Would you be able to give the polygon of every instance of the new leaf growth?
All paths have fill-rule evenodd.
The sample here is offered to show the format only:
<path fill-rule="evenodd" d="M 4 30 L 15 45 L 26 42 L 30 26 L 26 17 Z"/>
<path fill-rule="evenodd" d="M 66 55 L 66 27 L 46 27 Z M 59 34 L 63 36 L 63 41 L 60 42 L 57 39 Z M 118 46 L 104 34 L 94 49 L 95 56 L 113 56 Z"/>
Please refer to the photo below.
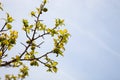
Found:
<path fill-rule="evenodd" d="M 11 74 L 6 74 L 5 76 L 5 80 L 14 80 L 21 79 L 21 80 L 25 79 L 25 77 L 29 75 L 29 65 L 31 66 L 35 66 L 44 65 L 47 69 L 48 72 L 54 72 L 56 73 L 58 69 L 57 68 L 58 62 L 54 60 L 49 56 L 53 55 L 57 56 L 56 57 L 65 55 L 64 54 L 65 49 L 65 45 L 68 41 L 70 35 L 67 29 L 61 28 L 65 25 L 63 19 L 58 19 L 60 18 L 55 19 L 55 26 L 54 26 L 51 28 L 47 26 L 47 25 L 43 23 L 43 20 L 40 20 L 40 16 L 43 16 L 41 15 L 49 10 L 45 7 L 47 0 L 43 0 L 43 1 L 40 6 L 41 7 L 36 8 L 36 10 L 35 11 L 31 11 L 31 17 L 35 19 L 33 24 L 30 24 L 29 20 L 25 19 L 22 20 L 23 26 L 22 28 L 25 33 L 23 36 L 27 38 L 25 41 L 26 42 L 21 42 L 21 44 L 23 47 L 22 52 L 16 53 L 16 56 L 12 56 L 10 60 L 5 59 L 8 57 L 9 57 L 9 53 L 10 49 L 12 52 L 12 48 L 17 44 L 18 33 L 17 31 L 12 29 L 12 24 L 11 24 L 14 20 L 10 14 L 8 13 L 6 14 L 6 18 L 3 26 L 1 25 L 3 27 L 0 27 L 0 67 L 8 67 L 19 68 L 19 72 L 17 75 Z M 38 52 L 38 50 L 40 50 L 46 39 L 46 38 L 43 37 L 47 37 L 49 36 L 53 40 L 54 46 L 51 50 L 44 52 L 46 53 Z M 1 3 L 0 4 L 0 9 L 3 10 Z M 25 62 L 28 62 L 29 64 L 28 66 Z"/>

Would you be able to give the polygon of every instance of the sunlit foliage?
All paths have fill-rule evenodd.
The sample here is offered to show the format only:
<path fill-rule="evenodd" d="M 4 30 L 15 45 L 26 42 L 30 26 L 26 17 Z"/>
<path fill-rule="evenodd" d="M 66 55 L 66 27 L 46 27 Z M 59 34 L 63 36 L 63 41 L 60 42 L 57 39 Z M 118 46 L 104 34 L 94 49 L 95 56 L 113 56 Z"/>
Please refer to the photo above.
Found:
<path fill-rule="evenodd" d="M 58 19 L 60 18 L 55 19 L 55 23 L 54 27 L 51 28 L 46 26 L 42 21 L 41 19 L 40 21 L 40 17 L 44 12 L 45 14 L 48 10 L 45 6 L 47 2 L 47 0 L 43 0 L 43 1 L 40 6 L 41 7 L 36 8 L 36 10 L 35 11 L 31 11 L 31 17 L 34 18 L 35 18 L 34 23 L 32 24 L 29 23 L 29 20 L 25 19 L 22 20 L 23 25 L 22 29 L 25 33 L 24 37 L 26 37 L 27 38 L 25 42 L 21 42 L 21 46 L 22 44 L 24 46 L 23 51 L 19 53 L 14 56 L 11 57 L 11 60 L 6 60 L 7 56 L 8 58 L 8 53 L 17 43 L 17 39 L 19 36 L 17 31 L 12 29 L 12 27 L 13 27 L 11 23 L 14 21 L 13 17 L 8 13 L 6 13 L 6 18 L 4 19 L 4 23 L 5 22 L 3 26 L 1 25 L 3 27 L 0 27 L 0 67 L 8 67 L 19 68 L 19 72 L 17 75 L 11 74 L 6 74 L 5 77 L 6 80 L 14 80 L 23 79 L 27 76 L 29 75 L 29 69 L 28 65 L 23 62 L 27 61 L 30 65 L 31 66 L 38 66 L 42 64 L 43 65 L 46 67 L 48 72 L 54 72 L 56 73 L 58 69 L 57 68 L 58 62 L 54 60 L 49 57 L 51 55 L 56 55 L 56 57 L 61 56 L 65 55 L 64 54 L 63 52 L 65 51 L 65 45 L 68 41 L 68 39 L 70 35 L 67 29 L 61 28 L 61 27 L 65 26 L 64 21 L 63 19 Z M 42 55 L 38 56 L 35 55 L 40 53 L 35 49 L 39 49 L 42 44 L 43 46 L 44 42 L 37 42 L 38 39 L 40 41 L 41 39 L 45 40 L 44 39 L 45 36 L 49 36 L 53 39 L 54 47 L 53 46 L 52 50 L 48 51 Z M 0 2 L 0 10 L 3 11 L 2 5 Z"/>

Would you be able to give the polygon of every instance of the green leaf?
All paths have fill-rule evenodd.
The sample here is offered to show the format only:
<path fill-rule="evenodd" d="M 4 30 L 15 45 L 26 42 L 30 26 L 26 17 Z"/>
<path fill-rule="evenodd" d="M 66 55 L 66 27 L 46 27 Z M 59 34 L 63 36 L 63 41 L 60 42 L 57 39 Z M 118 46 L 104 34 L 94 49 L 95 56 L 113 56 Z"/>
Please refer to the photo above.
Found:
<path fill-rule="evenodd" d="M 33 66 L 39 66 L 38 62 L 35 60 L 34 60 L 30 62 L 30 65 Z"/>
<path fill-rule="evenodd" d="M 64 22 L 64 20 L 62 19 L 57 18 L 59 19 L 55 19 L 55 25 L 56 27 L 65 25 Z"/>
<path fill-rule="evenodd" d="M 47 2 L 47 0 L 44 0 L 43 3 L 46 4 Z"/>
<path fill-rule="evenodd" d="M 14 21 L 14 20 L 9 14 L 8 12 L 7 15 L 7 22 L 10 23 Z"/>
<path fill-rule="evenodd" d="M 46 12 L 49 10 L 47 8 L 43 8 L 43 11 Z"/>
<path fill-rule="evenodd" d="M 2 10 L 3 12 L 2 4 L 0 1 L 0 10 Z"/>
<path fill-rule="evenodd" d="M 24 19 L 22 20 L 24 21 L 22 21 L 25 27 L 28 27 L 28 20 Z"/>
<path fill-rule="evenodd" d="M 12 27 L 12 25 L 10 24 L 8 24 L 6 25 L 7 29 L 11 29 Z"/>
<path fill-rule="evenodd" d="M 52 66 L 54 66 L 58 65 L 58 62 L 54 62 L 53 61 Z"/>
<path fill-rule="evenodd" d="M 8 45 L 8 50 L 11 50 L 13 46 L 14 45 L 10 45 L 9 47 Z"/>
<path fill-rule="evenodd" d="M 58 48 L 56 48 L 56 50 L 55 48 L 53 52 L 59 55 L 63 56 L 63 52 Z"/>
<path fill-rule="evenodd" d="M 48 72 L 52 72 L 51 68 L 50 68 L 46 71 Z"/>
<path fill-rule="evenodd" d="M 51 65 L 49 64 L 45 64 L 45 66 L 48 66 L 46 67 L 51 68 Z"/>
<path fill-rule="evenodd" d="M 31 46 L 31 50 L 35 50 L 35 46 Z"/>
<path fill-rule="evenodd" d="M 1 65 L 2 61 L 0 58 L 0 63 Z"/>
<path fill-rule="evenodd" d="M 29 54 L 25 54 L 24 59 L 30 59 L 30 55 Z"/>
<path fill-rule="evenodd" d="M 19 61 L 20 60 L 20 56 L 16 55 L 16 60 Z"/>
<path fill-rule="evenodd" d="M 58 67 L 54 67 L 52 68 L 55 73 L 56 73 L 58 69 L 56 68 Z"/>
<path fill-rule="evenodd" d="M 3 52 L 1 50 L 0 53 L 0 58 L 2 56 Z"/>
<path fill-rule="evenodd" d="M 31 16 L 35 16 L 35 12 L 33 11 L 31 11 Z"/>
<path fill-rule="evenodd" d="M 33 25 L 30 25 L 29 27 L 30 29 L 33 28 Z"/>
<path fill-rule="evenodd" d="M 32 41 L 28 40 L 26 42 L 27 44 L 31 44 L 29 43 Z"/>

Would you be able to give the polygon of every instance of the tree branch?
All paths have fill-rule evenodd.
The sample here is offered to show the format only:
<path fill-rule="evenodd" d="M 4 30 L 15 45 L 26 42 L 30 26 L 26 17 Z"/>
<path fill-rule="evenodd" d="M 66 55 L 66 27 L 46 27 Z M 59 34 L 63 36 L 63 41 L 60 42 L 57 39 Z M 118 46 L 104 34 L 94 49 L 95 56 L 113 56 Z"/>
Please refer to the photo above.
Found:
<path fill-rule="evenodd" d="M 7 22 L 5 22 L 5 23 L 0 31 L 0 32 L 4 31 L 4 29 L 7 24 Z M 6 30 L 5 29 L 5 31 L 6 31 Z"/>

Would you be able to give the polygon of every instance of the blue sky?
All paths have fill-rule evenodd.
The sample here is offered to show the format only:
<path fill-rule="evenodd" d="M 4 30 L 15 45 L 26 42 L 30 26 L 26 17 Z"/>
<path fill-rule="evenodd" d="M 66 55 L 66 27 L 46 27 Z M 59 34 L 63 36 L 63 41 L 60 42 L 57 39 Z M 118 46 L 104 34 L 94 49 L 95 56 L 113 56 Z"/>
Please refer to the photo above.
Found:
<path fill-rule="evenodd" d="M 61 18 L 65 19 L 66 24 L 66 28 L 68 29 L 72 36 L 69 40 L 69 42 L 66 47 L 65 56 L 58 59 L 59 65 L 59 70 L 57 74 L 46 73 L 44 67 L 38 68 L 33 68 L 29 71 L 32 73 L 26 80 L 33 80 L 31 79 L 38 80 L 38 79 L 45 80 L 96 80 L 120 80 L 120 41 L 120 30 L 120 4 L 119 6 L 120 1 L 118 0 L 49 0 L 49 2 L 47 6 L 49 10 L 43 17 L 48 25 L 52 25 L 55 18 Z M 33 0 L 35 1 L 29 0 L 10 0 L 12 1 L 6 0 L 1 0 L 3 3 L 6 10 L 15 18 L 15 23 L 12 25 L 18 25 L 14 27 L 18 29 L 18 30 L 21 29 L 21 25 L 20 20 L 21 22 L 22 18 L 26 18 L 31 19 L 28 15 L 29 15 L 30 11 L 37 7 L 41 1 L 42 0 Z M 21 42 L 22 39 L 17 40 Z M 20 34 L 21 36 L 22 38 L 22 34 Z M 5 70 L 4 73 L 6 72 Z"/>

